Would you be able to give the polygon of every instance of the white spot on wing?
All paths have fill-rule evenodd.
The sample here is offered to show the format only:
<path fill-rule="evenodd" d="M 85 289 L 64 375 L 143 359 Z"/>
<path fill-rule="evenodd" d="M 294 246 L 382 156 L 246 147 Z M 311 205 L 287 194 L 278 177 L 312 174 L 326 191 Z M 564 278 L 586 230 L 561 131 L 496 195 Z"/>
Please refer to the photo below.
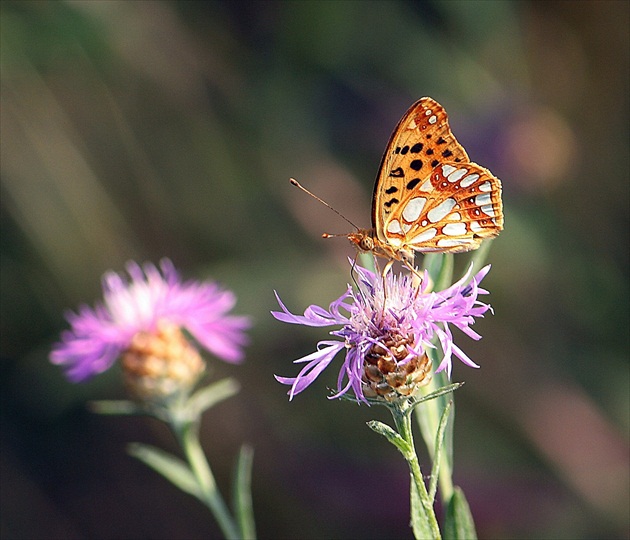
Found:
<path fill-rule="evenodd" d="M 431 239 L 436 236 L 437 232 L 437 228 L 430 228 L 416 236 L 412 241 L 411 244 L 417 244 L 422 243 Z"/>
<path fill-rule="evenodd" d="M 467 234 L 467 228 L 465 223 L 461 222 L 455 223 L 449 223 L 442 228 L 443 234 L 450 236 L 463 236 Z"/>
<path fill-rule="evenodd" d="M 402 231 L 399 220 L 391 220 L 387 226 L 387 232 L 391 233 L 392 234 L 400 234 Z"/>
<path fill-rule="evenodd" d="M 454 212 L 448 216 L 448 220 L 455 221 L 461 221 L 462 218 L 460 213 L 458 212 Z"/>
<path fill-rule="evenodd" d="M 454 167 L 450 165 L 443 165 L 442 170 L 443 170 L 443 174 L 446 178 L 447 177 L 453 172 L 456 171 L 456 167 Z"/>
<path fill-rule="evenodd" d="M 427 192 L 431 192 L 433 190 L 433 186 L 430 180 L 431 179 L 427 179 L 421 186 L 419 189 L 421 191 Z"/>
<path fill-rule="evenodd" d="M 430 124 L 435 124 L 437 121 L 437 117 L 434 115 L 432 115 L 428 120 Z"/>
<path fill-rule="evenodd" d="M 426 202 L 426 198 L 421 197 L 417 197 L 410 200 L 406 206 L 404 210 L 402 215 L 406 222 L 412 222 L 416 221 L 421 214 L 422 211 Z"/>
<path fill-rule="evenodd" d="M 490 205 L 485 205 L 481 207 L 481 211 L 487 215 L 493 217 L 495 217 L 495 213 L 492 204 L 488 204 Z"/>
<path fill-rule="evenodd" d="M 475 204 L 478 206 L 482 206 L 487 205 L 491 203 L 491 198 L 490 194 L 480 194 L 482 195 L 477 195 L 475 198 Z"/>
<path fill-rule="evenodd" d="M 453 247 L 471 244 L 471 240 L 465 239 L 448 239 L 444 238 L 437 241 L 437 246 L 444 248 L 449 247 Z"/>
<path fill-rule="evenodd" d="M 483 230 L 483 228 L 477 221 L 473 221 L 470 223 L 470 227 L 473 232 L 477 232 Z"/>
<path fill-rule="evenodd" d="M 427 215 L 428 219 L 433 223 L 435 223 L 443 219 L 448 215 L 455 205 L 456 201 L 452 198 L 448 198 L 441 203 L 436 207 L 429 211 Z"/>
<path fill-rule="evenodd" d="M 467 170 L 465 169 L 458 169 L 458 170 L 448 175 L 448 181 L 452 183 L 456 182 L 459 180 L 466 174 Z"/>
<path fill-rule="evenodd" d="M 481 192 L 491 192 L 492 190 L 492 186 L 490 182 L 488 181 L 486 181 L 484 182 L 478 186 Z"/>
<path fill-rule="evenodd" d="M 408 129 L 415 129 L 417 126 L 417 124 L 413 118 L 409 123 L 408 125 Z"/>
<path fill-rule="evenodd" d="M 473 174 L 466 176 L 462 181 L 460 185 L 462 186 L 460 187 L 467 187 L 471 185 L 478 180 L 478 179 L 480 175 L 478 174 Z"/>
<path fill-rule="evenodd" d="M 412 225 L 410 224 L 403 223 L 403 230 L 405 234 L 409 231 Z"/>

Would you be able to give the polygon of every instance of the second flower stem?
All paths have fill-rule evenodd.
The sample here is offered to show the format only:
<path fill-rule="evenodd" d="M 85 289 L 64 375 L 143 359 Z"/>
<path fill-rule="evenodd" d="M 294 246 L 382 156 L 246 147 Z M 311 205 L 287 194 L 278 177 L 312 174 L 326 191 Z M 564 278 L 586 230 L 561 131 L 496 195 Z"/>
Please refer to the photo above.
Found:
<path fill-rule="evenodd" d="M 224 535 L 227 540 L 237 540 L 240 536 L 238 528 L 218 490 L 214 477 L 200 443 L 198 436 L 198 425 L 194 422 L 187 422 L 178 429 L 174 429 L 186 456 L 189 465 L 197 481 L 205 503 L 213 513 Z"/>

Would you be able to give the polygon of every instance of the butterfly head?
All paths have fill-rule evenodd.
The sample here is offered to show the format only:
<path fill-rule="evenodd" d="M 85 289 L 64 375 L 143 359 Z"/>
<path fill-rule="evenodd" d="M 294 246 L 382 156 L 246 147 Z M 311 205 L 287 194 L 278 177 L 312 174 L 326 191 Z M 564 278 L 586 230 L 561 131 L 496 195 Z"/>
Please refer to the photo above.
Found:
<path fill-rule="evenodd" d="M 382 243 L 378 241 L 375 237 L 373 229 L 363 229 L 357 228 L 355 232 L 344 234 L 335 234 L 323 233 L 322 238 L 347 237 L 350 242 L 361 252 L 370 252 L 379 256 L 389 256 L 384 254 Z"/>
<path fill-rule="evenodd" d="M 376 256 L 399 261 L 407 262 L 413 265 L 414 257 L 414 253 L 411 249 L 401 248 L 402 247 L 395 248 L 391 245 L 383 242 L 377 237 L 374 229 L 357 229 L 356 232 L 350 233 L 346 236 L 355 247 L 363 252 L 370 252 Z"/>
<path fill-rule="evenodd" d="M 348 234 L 347 236 L 351 243 L 357 247 L 360 251 L 367 252 L 374 252 L 376 247 L 373 230 L 363 229 L 357 229 L 357 231 Z"/>

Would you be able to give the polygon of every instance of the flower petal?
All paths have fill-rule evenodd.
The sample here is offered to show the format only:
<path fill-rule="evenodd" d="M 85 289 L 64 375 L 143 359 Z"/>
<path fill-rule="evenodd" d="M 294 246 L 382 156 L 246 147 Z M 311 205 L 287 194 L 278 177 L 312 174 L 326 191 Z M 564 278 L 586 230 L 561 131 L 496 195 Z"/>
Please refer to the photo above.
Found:
<path fill-rule="evenodd" d="M 166 320 L 178 326 L 185 327 L 198 343 L 221 359 L 231 362 L 239 362 L 243 356 L 242 347 L 247 341 L 244 332 L 250 325 L 248 318 L 227 315 L 236 302 L 236 296 L 230 291 L 221 289 L 217 284 L 210 282 L 203 283 L 192 281 L 183 284 L 170 259 L 162 259 L 159 270 L 154 264 L 147 263 L 141 266 L 131 260 L 126 267 L 129 280 L 111 271 L 102 276 L 103 303 L 97 303 L 93 309 L 83 305 L 77 314 L 70 312 L 65 315 L 72 328 L 62 333 L 62 341 L 54 345 L 50 357 L 51 362 L 65 367 L 68 378 L 74 381 L 82 381 L 109 368 L 123 351 L 129 346 L 134 335 L 141 331 L 154 332 L 160 320 Z"/>
<path fill-rule="evenodd" d="M 330 344 L 326 347 L 319 348 L 323 342 L 319 342 L 317 351 L 294 361 L 295 362 L 308 362 L 308 364 L 301 369 L 297 377 L 293 378 L 282 377 L 275 375 L 276 380 L 284 384 L 291 384 L 291 388 L 289 392 L 289 399 L 292 400 L 294 396 L 301 392 L 311 384 L 330 363 L 334 357 L 344 346 L 344 342 L 324 342 Z"/>

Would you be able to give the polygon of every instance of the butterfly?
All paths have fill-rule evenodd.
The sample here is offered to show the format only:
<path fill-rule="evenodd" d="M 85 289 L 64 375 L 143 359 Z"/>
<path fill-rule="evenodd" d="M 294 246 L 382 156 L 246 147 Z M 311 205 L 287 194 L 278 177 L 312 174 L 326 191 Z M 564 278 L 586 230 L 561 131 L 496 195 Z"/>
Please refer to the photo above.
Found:
<path fill-rule="evenodd" d="M 432 98 L 424 97 L 412 105 L 399 122 L 390 138 L 381 162 L 373 193 L 372 208 L 372 229 L 358 229 L 345 236 L 360 250 L 394 261 L 401 261 L 412 269 L 415 252 L 459 253 L 477 249 L 483 240 L 497 236 L 503 228 L 503 216 L 500 180 L 488 170 L 472 162 L 451 131 L 446 110 Z M 301 187 L 293 178 L 292 183 Z M 336 236 L 324 233 L 324 237 Z"/>

